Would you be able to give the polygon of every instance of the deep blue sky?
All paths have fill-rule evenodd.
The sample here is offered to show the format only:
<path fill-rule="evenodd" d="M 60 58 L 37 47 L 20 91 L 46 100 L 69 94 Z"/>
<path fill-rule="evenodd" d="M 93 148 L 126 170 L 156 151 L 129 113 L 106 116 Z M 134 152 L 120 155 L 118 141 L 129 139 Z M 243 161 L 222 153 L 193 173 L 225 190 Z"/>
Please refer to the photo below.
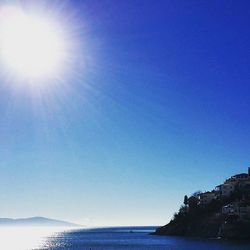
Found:
<path fill-rule="evenodd" d="M 250 39 L 250 1 L 180 1 L 90 0 L 86 1 L 71 1 L 62 9 L 59 1 L 48 1 L 46 8 L 60 9 L 60 16 L 70 27 L 74 40 L 74 62 L 68 65 L 70 73 L 66 76 L 58 76 L 64 83 L 39 94 L 3 75 L 0 82 L 0 184 L 0 217 L 16 217 L 42 215 L 92 225 L 134 225 L 165 224 L 183 201 L 183 196 L 198 190 L 209 190 L 233 174 L 246 171 L 249 164 L 250 146 L 250 87 L 249 83 Z"/>

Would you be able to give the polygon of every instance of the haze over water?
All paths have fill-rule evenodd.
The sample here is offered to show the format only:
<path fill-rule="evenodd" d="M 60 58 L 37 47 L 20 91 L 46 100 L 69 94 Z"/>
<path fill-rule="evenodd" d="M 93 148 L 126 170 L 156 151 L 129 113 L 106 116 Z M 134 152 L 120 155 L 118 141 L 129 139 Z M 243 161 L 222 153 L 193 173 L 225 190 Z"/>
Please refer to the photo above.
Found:
<path fill-rule="evenodd" d="M 61 232 L 65 229 L 57 227 L 27 227 L 29 226 L 22 227 L 2 226 L 4 227 L 0 227 L 0 249 L 9 250 L 23 250 L 34 249 L 42 245 L 48 236 L 49 238 L 59 232 Z"/>

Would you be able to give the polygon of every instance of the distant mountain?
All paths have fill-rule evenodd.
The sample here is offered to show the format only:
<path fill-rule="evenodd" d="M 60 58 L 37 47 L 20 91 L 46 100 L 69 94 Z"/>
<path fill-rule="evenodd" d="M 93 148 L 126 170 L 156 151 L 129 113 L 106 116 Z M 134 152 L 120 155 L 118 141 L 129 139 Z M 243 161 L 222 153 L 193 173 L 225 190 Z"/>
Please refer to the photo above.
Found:
<path fill-rule="evenodd" d="M 79 225 L 72 223 L 64 221 L 56 220 L 48 218 L 42 217 L 32 217 L 28 218 L 20 218 L 16 219 L 8 218 L 0 218 L 0 226 L 42 226 L 61 227 L 79 227 L 82 225 Z"/>

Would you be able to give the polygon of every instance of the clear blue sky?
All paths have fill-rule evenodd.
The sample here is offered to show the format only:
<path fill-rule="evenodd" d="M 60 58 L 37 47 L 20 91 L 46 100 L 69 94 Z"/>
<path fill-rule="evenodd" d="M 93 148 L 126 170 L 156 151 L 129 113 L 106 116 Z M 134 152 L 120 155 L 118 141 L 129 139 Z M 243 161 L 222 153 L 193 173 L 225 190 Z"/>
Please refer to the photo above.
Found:
<path fill-rule="evenodd" d="M 61 83 L 39 94 L 28 87 L 2 75 L 0 79 L 0 217 L 20 217 L 40 215 L 73 221 L 89 225 L 159 225 L 167 223 L 182 202 L 184 195 L 199 190 L 209 190 L 233 174 L 246 171 L 249 164 L 250 150 L 250 48 L 250 1 L 213 0 L 209 1 L 125 0 L 88 0 L 84 1 L 70 1 L 66 6 L 59 8 L 61 1 L 49 1 L 46 8 L 60 9 L 60 17 L 68 24 L 75 39 L 73 61 L 69 66 L 68 76 L 58 76 Z"/>

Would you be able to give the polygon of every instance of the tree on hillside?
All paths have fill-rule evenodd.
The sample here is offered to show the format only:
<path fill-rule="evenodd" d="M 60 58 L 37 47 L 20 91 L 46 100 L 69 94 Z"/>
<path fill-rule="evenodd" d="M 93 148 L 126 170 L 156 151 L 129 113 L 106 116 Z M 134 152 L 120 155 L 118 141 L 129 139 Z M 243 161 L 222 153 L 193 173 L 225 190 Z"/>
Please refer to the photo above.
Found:
<path fill-rule="evenodd" d="M 188 196 L 186 194 L 184 197 L 184 205 L 187 206 L 188 204 Z"/>
<path fill-rule="evenodd" d="M 195 196 L 191 196 L 188 200 L 189 209 L 192 210 L 196 209 L 198 206 L 199 199 Z"/>

